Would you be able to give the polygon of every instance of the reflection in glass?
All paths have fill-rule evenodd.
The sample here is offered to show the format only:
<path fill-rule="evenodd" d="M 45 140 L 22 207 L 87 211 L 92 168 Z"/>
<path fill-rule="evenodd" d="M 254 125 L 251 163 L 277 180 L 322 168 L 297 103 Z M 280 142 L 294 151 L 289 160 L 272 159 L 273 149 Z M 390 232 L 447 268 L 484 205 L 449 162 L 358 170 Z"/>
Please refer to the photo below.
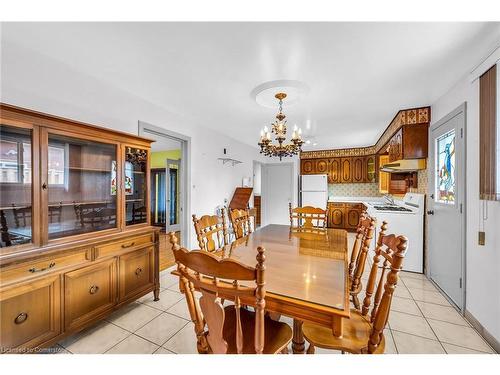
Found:
<path fill-rule="evenodd" d="M 124 181 L 126 208 L 126 225 L 130 225 L 142 223 L 146 223 L 147 219 L 146 190 L 147 186 L 146 179 L 147 159 L 148 155 L 146 150 L 131 147 L 127 147 L 125 155 L 125 166 Z"/>
<path fill-rule="evenodd" d="M 27 243 L 31 243 L 32 233 L 32 193 L 31 130 L 1 125 L 0 128 L 0 229 L 1 233 L 0 240 L 0 247 L 5 247 Z"/>
<path fill-rule="evenodd" d="M 53 239 L 73 235 L 102 230 L 116 227 L 116 190 L 110 189 L 113 184 L 113 178 L 116 182 L 116 146 L 64 136 L 49 134 L 48 159 L 48 225 L 49 239 Z M 115 176 L 113 177 L 113 169 L 115 169 Z"/>
<path fill-rule="evenodd" d="M 436 154 L 437 170 L 435 200 L 440 203 L 451 204 L 455 204 L 455 131 L 454 129 L 436 139 Z"/>

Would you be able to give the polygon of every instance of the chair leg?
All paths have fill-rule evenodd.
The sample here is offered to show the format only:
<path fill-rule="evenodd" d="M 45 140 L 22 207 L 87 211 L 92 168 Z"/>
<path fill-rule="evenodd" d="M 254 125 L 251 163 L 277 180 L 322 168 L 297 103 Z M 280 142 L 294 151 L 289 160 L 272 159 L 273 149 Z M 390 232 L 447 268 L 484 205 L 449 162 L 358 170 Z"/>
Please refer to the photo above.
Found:
<path fill-rule="evenodd" d="M 315 354 L 315 348 L 313 344 L 310 344 L 306 352 L 308 354 Z"/>
<path fill-rule="evenodd" d="M 356 310 L 360 310 L 360 304 L 359 299 L 357 295 L 353 295 L 352 297 L 353 299 L 353 303 L 356 309 Z"/>

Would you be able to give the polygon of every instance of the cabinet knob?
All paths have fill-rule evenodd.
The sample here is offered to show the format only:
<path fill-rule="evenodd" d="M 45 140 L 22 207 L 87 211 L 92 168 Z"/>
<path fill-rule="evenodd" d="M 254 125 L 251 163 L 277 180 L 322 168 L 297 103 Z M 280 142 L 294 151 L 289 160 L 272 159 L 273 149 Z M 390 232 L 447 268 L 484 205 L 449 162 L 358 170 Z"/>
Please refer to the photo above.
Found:
<path fill-rule="evenodd" d="M 135 274 L 138 278 L 142 273 L 143 271 L 143 269 L 139 267 L 139 268 L 136 269 Z"/>
<path fill-rule="evenodd" d="M 28 314 L 24 312 L 22 312 L 14 319 L 14 323 L 18 325 L 23 323 L 27 320 L 28 316 Z"/>
<path fill-rule="evenodd" d="M 97 285 L 92 285 L 89 290 L 90 295 L 91 294 L 94 294 L 98 292 L 99 288 Z"/>
<path fill-rule="evenodd" d="M 429 215 L 434 215 L 434 211 L 432 210 L 428 210 L 427 213 Z"/>

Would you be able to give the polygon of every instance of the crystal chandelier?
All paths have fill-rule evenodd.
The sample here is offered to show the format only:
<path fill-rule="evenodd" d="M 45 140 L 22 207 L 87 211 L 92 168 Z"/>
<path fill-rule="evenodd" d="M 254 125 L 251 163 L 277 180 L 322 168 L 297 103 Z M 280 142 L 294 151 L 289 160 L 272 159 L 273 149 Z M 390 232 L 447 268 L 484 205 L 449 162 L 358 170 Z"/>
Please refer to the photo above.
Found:
<path fill-rule="evenodd" d="M 274 96 L 279 100 L 279 111 L 276 116 L 276 120 L 271 125 L 271 132 L 266 125 L 260 134 L 260 141 L 258 144 L 261 148 L 260 152 L 267 156 L 273 157 L 274 156 L 279 157 L 281 162 L 282 157 L 292 156 L 297 154 L 301 151 L 301 147 L 304 142 L 301 137 L 302 131 L 295 126 L 291 138 L 291 143 L 287 144 L 282 144 L 286 139 L 286 132 L 287 130 L 285 116 L 282 112 L 283 99 L 287 97 L 286 93 L 278 93 Z M 275 134 L 275 139 L 279 144 L 272 144 L 271 133 Z"/>

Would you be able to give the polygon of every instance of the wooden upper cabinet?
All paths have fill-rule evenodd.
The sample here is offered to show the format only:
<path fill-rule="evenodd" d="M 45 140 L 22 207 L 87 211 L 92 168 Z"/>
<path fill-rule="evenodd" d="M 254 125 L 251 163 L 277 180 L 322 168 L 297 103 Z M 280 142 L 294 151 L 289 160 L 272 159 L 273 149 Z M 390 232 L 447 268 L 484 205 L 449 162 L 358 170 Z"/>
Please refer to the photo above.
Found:
<path fill-rule="evenodd" d="M 327 174 L 328 172 L 328 159 L 317 159 L 316 162 L 316 166 L 315 171 L 316 169 L 316 174 Z"/>
<path fill-rule="evenodd" d="M 339 158 L 332 158 L 330 164 L 329 179 L 328 177 L 329 183 L 340 183 L 341 181 L 341 159 Z"/>
<path fill-rule="evenodd" d="M 378 178 L 377 167 L 377 159 L 375 155 L 371 155 L 364 158 L 364 180 L 369 183 L 377 182 Z"/>
<path fill-rule="evenodd" d="M 388 150 L 389 162 L 392 162 L 403 159 L 416 159 L 427 158 L 428 154 L 428 124 L 420 124 L 416 125 L 405 125 L 398 130 L 390 140 Z"/>
<path fill-rule="evenodd" d="M 314 171 L 314 159 L 302 159 L 301 162 L 301 174 L 303 175 L 312 174 L 316 173 Z"/>
<path fill-rule="evenodd" d="M 351 161 L 351 166 L 352 182 L 357 183 L 359 183 L 364 182 L 365 178 L 365 158 L 361 156 L 362 157 L 353 157 Z"/>
<path fill-rule="evenodd" d="M 385 194 L 389 193 L 389 185 L 390 173 L 380 171 L 378 172 L 379 176 L 379 192 Z M 389 155 L 380 155 L 379 158 L 379 165 L 383 165 L 389 162 Z"/>
<path fill-rule="evenodd" d="M 341 182 L 344 183 L 348 183 L 352 182 L 352 158 L 341 158 L 341 173 L 342 171 L 341 178 Z"/>

